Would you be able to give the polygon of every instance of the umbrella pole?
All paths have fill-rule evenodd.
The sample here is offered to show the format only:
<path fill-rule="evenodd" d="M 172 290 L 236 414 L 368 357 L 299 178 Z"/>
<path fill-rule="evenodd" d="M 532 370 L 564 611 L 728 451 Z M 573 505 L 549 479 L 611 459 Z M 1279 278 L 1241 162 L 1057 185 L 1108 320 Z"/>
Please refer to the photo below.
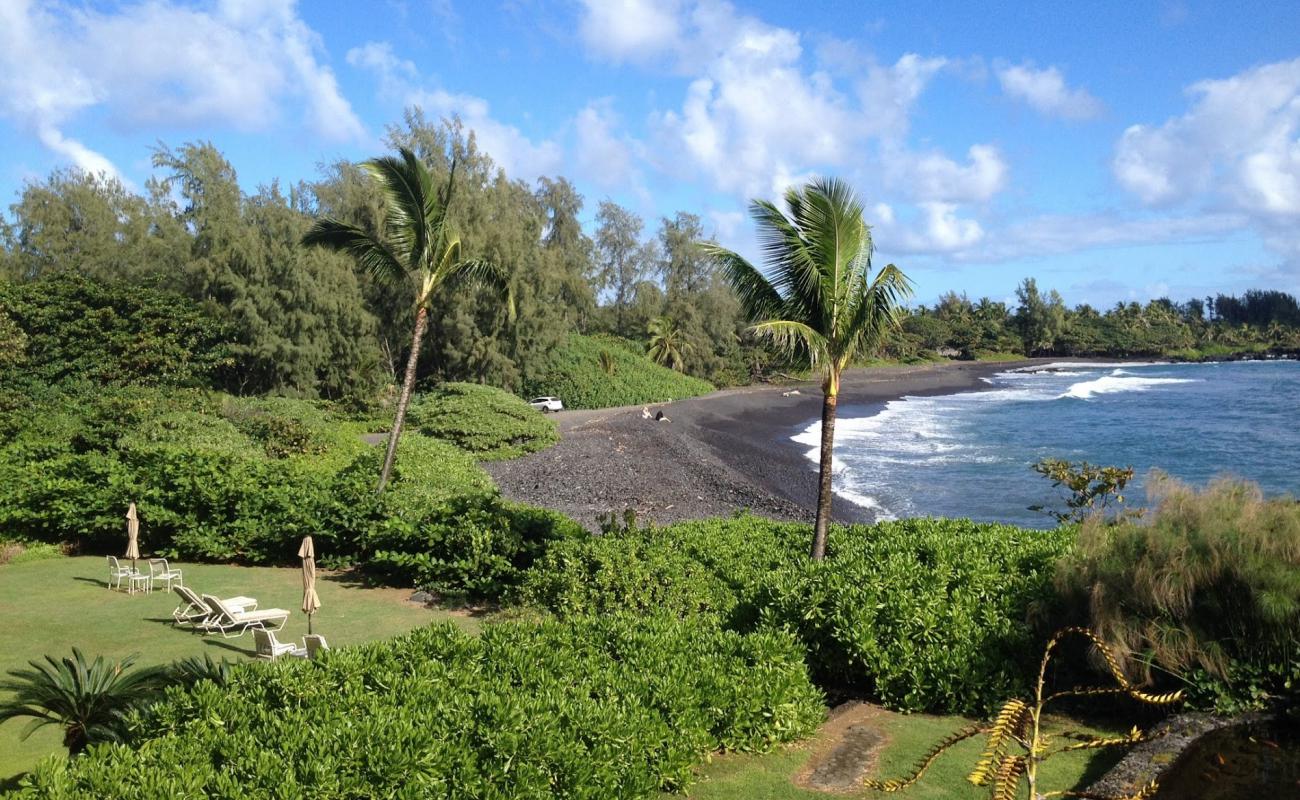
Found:
<path fill-rule="evenodd" d="M 310 612 L 307 616 L 308 622 L 308 635 L 312 635 L 312 616 L 313 616 Z"/>

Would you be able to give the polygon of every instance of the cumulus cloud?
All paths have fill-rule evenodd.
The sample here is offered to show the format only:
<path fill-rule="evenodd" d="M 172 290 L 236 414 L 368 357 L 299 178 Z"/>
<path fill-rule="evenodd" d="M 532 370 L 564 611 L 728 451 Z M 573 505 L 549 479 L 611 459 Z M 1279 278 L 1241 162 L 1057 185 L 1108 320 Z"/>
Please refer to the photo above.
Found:
<path fill-rule="evenodd" d="M 580 22 L 580 34 L 586 46 L 593 52 L 612 61 L 639 61 L 649 59 L 674 50 L 680 45 L 679 3 L 674 0 L 581 0 L 585 11 Z"/>
<path fill-rule="evenodd" d="M 914 152 L 899 148 L 889 148 L 885 160 L 886 178 L 901 192 L 914 200 L 951 203 L 986 202 L 1005 187 L 1008 170 L 1006 163 L 997 149 L 988 145 L 973 145 L 967 151 L 967 163 L 961 164 L 936 151 Z"/>
<path fill-rule="evenodd" d="M 1083 88 L 1069 88 L 1059 69 L 1053 66 L 1038 70 L 1032 63 L 1017 65 L 1005 65 L 996 70 L 997 77 L 1004 93 L 1009 97 L 1025 103 L 1045 115 L 1074 120 L 1090 119 L 1099 115 L 1103 109 L 1101 103 Z"/>
<path fill-rule="evenodd" d="M 381 94 L 406 106 L 418 106 L 434 117 L 459 117 L 467 129 L 473 132 L 478 147 L 485 152 L 513 178 L 532 180 L 540 176 L 557 172 L 563 161 L 563 150 L 557 142 L 549 139 L 534 141 L 516 127 L 499 121 L 492 115 L 489 103 L 484 99 L 470 94 L 453 92 L 441 87 L 427 85 L 413 62 L 399 58 L 388 42 L 370 42 L 348 51 L 346 58 L 349 64 L 372 72 L 379 82 Z"/>
<path fill-rule="evenodd" d="M 227 124 L 243 130 L 264 130 L 282 121 L 287 103 L 297 103 L 315 133 L 333 140 L 356 140 L 365 130 L 341 92 L 332 71 L 317 59 L 322 47 L 318 36 L 298 16 L 292 0 L 256 3 L 227 0 L 203 10 L 162 0 L 116 7 L 109 11 L 69 11 L 57 6 L 38 7 L 25 0 L 11 0 L 0 6 L 0 112 L 33 130 L 46 146 L 88 168 L 103 168 L 108 161 L 62 131 L 80 112 L 101 107 L 113 125 L 129 130 L 166 125 Z"/>
<path fill-rule="evenodd" d="M 1246 215 L 1269 247 L 1293 263 L 1300 262 L 1300 236 L 1295 227 L 1300 218 L 1300 58 L 1259 66 L 1225 79 L 1199 81 L 1187 89 L 1191 102 L 1188 111 L 1159 125 L 1138 124 L 1127 128 L 1118 142 L 1112 166 L 1118 183 L 1146 204 L 1158 207 L 1197 202 Z"/>

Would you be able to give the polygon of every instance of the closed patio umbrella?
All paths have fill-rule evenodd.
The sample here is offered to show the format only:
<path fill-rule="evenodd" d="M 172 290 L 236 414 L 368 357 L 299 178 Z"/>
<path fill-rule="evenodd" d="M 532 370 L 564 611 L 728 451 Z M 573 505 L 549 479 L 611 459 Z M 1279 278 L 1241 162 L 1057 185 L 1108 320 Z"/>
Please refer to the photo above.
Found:
<path fill-rule="evenodd" d="M 126 515 L 127 523 L 127 527 L 128 543 L 125 557 L 131 559 L 133 573 L 136 569 L 136 560 L 140 558 L 140 554 L 138 542 L 139 528 L 139 520 L 135 503 L 131 502 Z"/>
<path fill-rule="evenodd" d="M 314 544 L 312 538 L 309 534 L 302 541 L 298 554 L 302 561 L 303 593 L 302 611 L 307 615 L 308 625 L 308 635 L 312 634 L 312 614 L 322 606 L 315 588 L 315 561 Z"/>

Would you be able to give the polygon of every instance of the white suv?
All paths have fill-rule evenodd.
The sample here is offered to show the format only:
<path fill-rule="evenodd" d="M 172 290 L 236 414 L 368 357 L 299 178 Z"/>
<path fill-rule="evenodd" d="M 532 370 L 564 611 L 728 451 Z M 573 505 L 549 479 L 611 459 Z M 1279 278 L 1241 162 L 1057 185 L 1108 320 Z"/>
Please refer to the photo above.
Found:
<path fill-rule="evenodd" d="M 557 397 L 549 396 L 544 396 L 535 398 L 529 401 L 529 405 L 545 413 L 562 411 L 564 407 L 561 400 Z"/>

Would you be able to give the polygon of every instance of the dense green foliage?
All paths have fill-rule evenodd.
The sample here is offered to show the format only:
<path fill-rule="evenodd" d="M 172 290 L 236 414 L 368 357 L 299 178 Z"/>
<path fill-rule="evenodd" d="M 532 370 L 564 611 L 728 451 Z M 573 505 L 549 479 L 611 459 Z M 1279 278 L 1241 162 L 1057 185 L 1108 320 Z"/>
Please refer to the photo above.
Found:
<path fill-rule="evenodd" d="M 703 616 L 740 631 L 773 626 L 795 632 L 805 648 L 810 669 L 821 682 L 865 692 L 890 707 L 909 710 L 980 712 L 1025 689 L 1039 636 L 1029 619 L 1034 611 L 1049 612 L 1055 563 L 1073 541 L 1069 531 L 1037 531 L 958 520 L 911 520 L 839 529 L 831 539 L 826 561 L 813 563 L 804 557 L 808 527 L 744 517 L 729 521 L 711 520 L 638 530 L 557 544 L 527 574 L 519 592 L 521 600 L 543 605 L 563 615 L 661 609 L 687 617 Z"/>
<path fill-rule="evenodd" d="M 946 294 L 932 307 L 919 306 L 904 323 L 904 336 L 886 351 L 891 357 L 903 358 L 944 352 L 968 358 L 1009 351 L 1032 356 L 1046 355 L 1088 357 L 1158 356 L 1191 359 L 1269 352 L 1300 353 L 1300 314 L 1295 313 L 1296 299 L 1284 293 L 1271 291 L 1246 291 L 1242 296 L 1220 295 L 1178 303 L 1163 297 L 1142 305 L 1131 301 L 1102 312 L 1086 304 L 1069 309 L 1056 291 L 1041 292 L 1033 279 L 1026 279 L 1017 290 L 1017 308 L 983 298 L 975 302 L 955 293 Z"/>
<path fill-rule="evenodd" d="M 119 283 L 100 283 L 72 272 L 25 284 L 0 283 L 0 384 L 9 391 L 30 386 L 38 387 L 68 380 L 83 380 L 112 385 L 135 384 L 206 385 L 233 363 L 227 343 L 231 331 L 194 303 L 167 293 Z"/>
<path fill-rule="evenodd" d="M 1061 564 L 1057 582 L 1073 608 L 1088 608 L 1088 622 L 1127 662 L 1130 668 L 1164 687 L 1177 688 L 1190 681 L 1194 702 L 1226 710 L 1259 704 L 1279 695 L 1294 704 L 1300 697 L 1300 655 L 1295 632 L 1300 629 L 1300 505 L 1290 498 L 1264 499 L 1256 485 L 1225 479 L 1214 482 L 1201 492 L 1165 477 L 1154 481 L 1155 507 L 1140 523 L 1129 519 L 1110 526 L 1100 519 L 1090 519 L 1081 526 L 1076 553 Z"/>
<path fill-rule="evenodd" d="M 176 689 L 138 721 L 130 746 L 97 747 L 78 761 L 47 761 L 28 777 L 18 797 L 170 798 L 180 796 L 231 797 L 263 796 L 497 798 L 637 798 L 686 787 L 701 756 L 715 749 L 762 751 L 811 732 L 824 714 L 792 638 L 775 632 L 742 637 L 698 622 L 617 617 L 560 623 L 494 625 L 475 638 L 448 626 L 425 628 L 391 641 L 335 651 L 319 662 L 288 660 L 230 672 L 223 686 L 203 680 L 189 689 Z"/>
<path fill-rule="evenodd" d="M 570 408 L 597 408 L 660 402 L 691 397 L 706 393 L 714 388 L 708 383 L 654 363 L 633 343 L 610 336 L 590 336 L 572 335 L 566 344 L 552 351 L 545 372 L 536 382 L 529 385 L 530 394 L 558 396 Z"/>
<path fill-rule="evenodd" d="M 440 591 L 495 596 L 553 539 L 575 533 L 575 524 L 558 515 L 505 503 L 473 456 L 452 444 L 412 432 L 404 436 L 391 490 L 377 497 L 372 488 L 382 452 L 361 439 L 367 429 L 304 401 L 283 398 L 243 399 L 191 390 L 126 387 L 80 391 L 68 387 L 48 391 L 0 414 L 0 530 L 27 541 L 73 542 L 93 552 L 119 552 L 123 546 L 123 514 L 128 500 L 137 502 L 142 521 L 141 542 L 147 551 L 188 559 L 276 563 L 292 562 L 300 537 L 311 533 L 328 563 L 360 563 L 380 573 Z"/>
<path fill-rule="evenodd" d="M 509 459 L 546 448 L 559 440 L 555 424 L 518 397 L 492 387 L 462 383 L 448 383 L 417 396 L 409 410 L 408 423 L 414 430 L 447 442 L 484 460 Z"/>

